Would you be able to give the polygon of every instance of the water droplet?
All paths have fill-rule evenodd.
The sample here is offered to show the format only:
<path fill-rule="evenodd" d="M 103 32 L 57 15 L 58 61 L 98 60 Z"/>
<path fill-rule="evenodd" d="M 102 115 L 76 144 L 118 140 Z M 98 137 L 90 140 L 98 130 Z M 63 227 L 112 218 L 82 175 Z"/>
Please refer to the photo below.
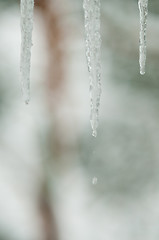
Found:
<path fill-rule="evenodd" d="M 98 180 L 97 176 L 96 178 L 95 176 L 92 180 L 92 184 L 95 185 L 97 184 Z"/>

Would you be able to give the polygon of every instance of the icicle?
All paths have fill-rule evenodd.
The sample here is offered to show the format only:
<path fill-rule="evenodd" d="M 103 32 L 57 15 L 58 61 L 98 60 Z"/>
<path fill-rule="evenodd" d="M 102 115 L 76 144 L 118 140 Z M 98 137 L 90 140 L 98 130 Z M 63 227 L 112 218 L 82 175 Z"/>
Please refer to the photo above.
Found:
<path fill-rule="evenodd" d="M 91 114 L 90 119 L 91 125 L 93 132 L 92 134 L 95 138 L 97 135 L 97 130 L 99 119 L 99 110 L 101 91 L 101 73 L 100 52 L 101 45 L 100 24 L 100 0 L 84 0 L 83 6 L 85 15 L 85 21 L 86 43 L 86 55 L 88 67 L 90 83 L 90 88 L 91 110 Z"/>
<path fill-rule="evenodd" d="M 140 38 L 139 55 L 140 72 L 140 74 L 144 75 L 145 73 L 146 56 L 146 33 L 147 23 L 148 7 L 148 0 L 138 0 L 138 4 L 140 13 Z"/>
<path fill-rule="evenodd" d="M 26 104 L 28 104 L 30 99 L 30 70 L 31 54 L 32 40 L 33 20 L 33 14 L 34 4 L 34 0 L 21 0 L 21 51 L 20 70 L 20 76 L 22 87 L 23 96 Z"/>

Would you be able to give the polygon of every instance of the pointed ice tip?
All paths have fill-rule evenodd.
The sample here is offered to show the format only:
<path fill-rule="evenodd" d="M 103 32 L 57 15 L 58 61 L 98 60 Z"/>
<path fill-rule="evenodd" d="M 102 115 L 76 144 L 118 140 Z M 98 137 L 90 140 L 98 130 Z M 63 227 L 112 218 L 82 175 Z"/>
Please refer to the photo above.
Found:
<path fill-rule="evenodd" d="M 92 136 L 96 138 L 97 136 L 97 132 L 98 131 L 94 130 L 93 129 Z"/>
<path fill-rule="evenodd" d="M 30 99 L 27 99 L 24 101 L 26 105 L 28 105 L 30 101 Z"/>
<path fill-rule="evenodd" d="M 140 74 L 143 75 L 145 74 L 145 71 L 140 71 Z"/>

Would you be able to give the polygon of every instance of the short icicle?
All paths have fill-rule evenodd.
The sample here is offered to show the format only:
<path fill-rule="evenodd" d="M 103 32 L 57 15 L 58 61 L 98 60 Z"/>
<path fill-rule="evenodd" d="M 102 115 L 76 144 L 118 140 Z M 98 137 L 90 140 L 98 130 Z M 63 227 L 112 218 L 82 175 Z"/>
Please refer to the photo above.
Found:
<path fill-rule="evenodd" d="M 21 0 L 21 45 L 21 50 L 20 69 L 20 78 L 22 86 L 22 91 L 25 103 L 28 104 L 30 100 L 30 76 L 31 56 L 32 39 L 33 21 L 34 1 L 35 0 Z"/>
<path fill-rule="evenodd" d="M 138 4 L 140 13 L 140 30 L 139 53 L 139 58 L 140 70 L 140 74 L 143 75 L 145 74 L 146 55 L 146 35 L 147 23 L 148 7 L 148 0 L 138 0 Z"/>
<path fill-rule="evenodd" d="M 101 44 L 100 23 L 100 0 L 84 0 L 83 5 L 85 17 L 85 24 L 86 46 L 86 55 L 88 68 L 90 83 L 90 90 L 91 112 L 90 119 L 92 130 L 93 130 L 92 134 L 95 138 L 97 135 L 97 130 L 99 119 L 99 111 L 101 92 L 101 67 L 100 56 Z"/>

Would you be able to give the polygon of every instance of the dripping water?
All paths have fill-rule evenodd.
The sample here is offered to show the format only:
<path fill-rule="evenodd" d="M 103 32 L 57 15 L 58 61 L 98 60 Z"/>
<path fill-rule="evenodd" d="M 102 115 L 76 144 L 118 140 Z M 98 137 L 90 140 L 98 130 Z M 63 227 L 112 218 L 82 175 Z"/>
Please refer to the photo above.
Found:
<path fill-rule="evenodd" d="M 96 185 L 98 182 L 98 178 L 97 177 L 93 177 L 92 182 L 93 185 Z"/>

